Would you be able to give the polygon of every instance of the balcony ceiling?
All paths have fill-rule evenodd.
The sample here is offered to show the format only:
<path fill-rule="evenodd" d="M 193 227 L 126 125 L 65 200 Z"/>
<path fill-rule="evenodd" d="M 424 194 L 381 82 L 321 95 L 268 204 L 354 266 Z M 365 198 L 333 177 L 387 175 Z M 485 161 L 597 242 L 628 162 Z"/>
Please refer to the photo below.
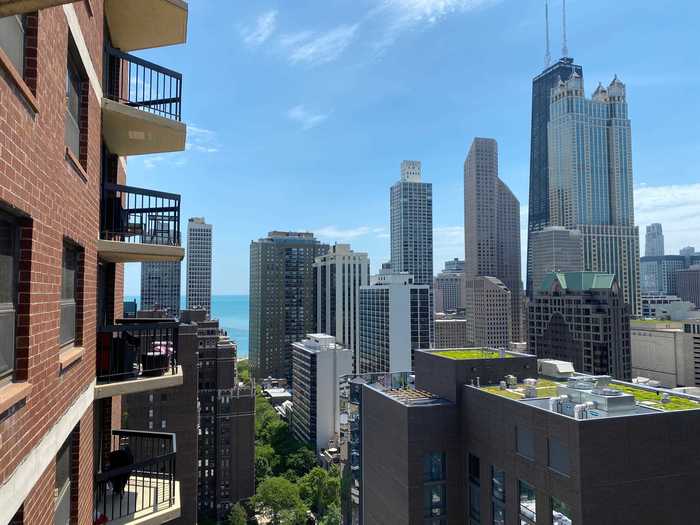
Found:
<path fill-rule="evenodd" d="M 109 29 L 113 47 L 126 52 L 142 49 L 152 48 L 185 43 L 187 34 L 188 7 L 187 3 L 181 0 L 105 0 L 105 15 Z"/>
<path fill-rule="evenodd" d="M 103 128 L 103 134 L 106 145 L 112 153 L 123 156 L 181 151 L 185 150 L 186 134 L 186 124 L 108 99 L 104 97 L 102 102 Z"/>
<path fill-rule="evenodd" d="M 175 246 L 123 242 L 97 239 L 97 249 L 99 257 L 104 261 L 116 263 L 137 262 L 179 262 L 184 258 L 185 252 L 183 247 Z"/>
<path fill-rule="evenodd" d="M 0 17 L 4 17 L 12 15 L 23 14 L 63 4 L 75 2 L 77 0 L 0 0 Z"/>

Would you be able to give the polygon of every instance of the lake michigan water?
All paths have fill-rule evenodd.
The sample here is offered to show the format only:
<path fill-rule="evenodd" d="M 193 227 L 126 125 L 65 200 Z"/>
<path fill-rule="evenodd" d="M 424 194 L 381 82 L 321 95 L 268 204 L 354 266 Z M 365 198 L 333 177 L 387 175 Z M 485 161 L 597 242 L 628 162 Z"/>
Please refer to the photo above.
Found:
<path fill-rule="evenodd" d="M 229 336 L 237 343 L 238 353 L 238 357 L 247 357 L 249 348 L 249 295 L 212 295 L 212 318 L 219 319 L 221 328 L 226 330 Z M 140 303 L 138 296 L 125 296 L 125 300 L 135 300 Z M 181 297 L 181 308 L 185 308 L 185 297 Z"/>

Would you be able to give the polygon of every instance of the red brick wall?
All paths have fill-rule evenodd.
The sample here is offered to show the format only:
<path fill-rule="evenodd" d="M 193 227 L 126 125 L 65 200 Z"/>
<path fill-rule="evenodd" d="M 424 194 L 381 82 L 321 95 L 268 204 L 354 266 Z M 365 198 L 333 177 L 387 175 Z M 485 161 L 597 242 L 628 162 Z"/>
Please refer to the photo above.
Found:
<path fill-rule="evenodd" d="M 69 28 L 61 6 L 39 11 L 36 47 L 29 52 L 25 71 L 36 72 L 28 86 L 36 95 L 38 112 L 34 113 L 9 75 L 0 67 L 0 202 L 30 217 L 22 231 L 21 250 L 26 259 L 21 262 L 17 362 L 17 378 L 29 381 L 34 386 L 26 404 L 0 422 L 0 484 L 4 483 L 19 463 L 95 378 L 96 284 L 97 258 L 95 244 L 99 228 L 101 125 L 100 102 L 91 88 L 85 91 L 88 101 L 87 128 L 87 150 L 84 156 L 87 180 L 83 179 L 66 158 L 64 137 L 66 65 Z M 82 341 L 85 352 L 83 358 L 61 373 L 59 362 L 59 308 L 63 238 L 69 239 L 84 249 L 81 321 Z M 92 523 L 93 429 L 92 408 L 80 421 L 78 480 L 78 523 Z M 92 0 L 92 17 L 85 2 L 73 3 L 97 74 L 101 79 L 103 30 L 102 1 Z M 24 522 L 31 524 L 51 523 L 53 511 L 54 462 L 52 462 L 24 504 Z M 123 273 L 120 268 L 116 285 L 122 287 Z M 122 292 L 118 291 L 120 309 Z"/>

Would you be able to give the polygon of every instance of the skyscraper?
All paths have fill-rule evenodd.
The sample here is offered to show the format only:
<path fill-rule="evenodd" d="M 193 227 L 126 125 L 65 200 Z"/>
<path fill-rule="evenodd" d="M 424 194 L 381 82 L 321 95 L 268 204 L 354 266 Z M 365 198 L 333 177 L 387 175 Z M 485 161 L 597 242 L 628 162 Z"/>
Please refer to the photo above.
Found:
<path fill-rule="evenodd" d="M 664 237 L 661 223 L 654 223 L 646 227 L 645 256 L 664 256 Z"/>
<path fill-rule="evenodd" d="M 584 270 L 615 274 L 625 300 L 631 307 L 633 316 L 641 314 L 641 301 L 639 277 L 639 231 L 634 224 L 632 160 L 631 155 L 631 130 L 626 99 L 626 87 L 616 76 L 606 89 L 600 84 L 590 99 L 585 97 L 583 79 L 576 72 L 569 79 L 561 81 L 552 91 L 548 136 L 549 144 L 549 204 L 550 224 L 582 230 L 584 245 Z"/>
<path fill-rule="evenodd" d="M 212 260 L 212 225 L 205 222 L 204 218 L 189 218 L 188 225 L 187 264 L 187 295 L 186 299 L 187 309 L 204 308 L 207 313 L 207 317 L 211 317 L 211 282 Z"/>
<path fill-rule="evenodd" d="M 531 146 L 530 159 L 528 232 L 528 252 L 526 288 L 530 297 L 530 291 L 536 289 L 537 285 L 533 283 L 533 277 L 531 273 L 533 253 L 531 243 L 531 233 L 540 230 L 549 225 L 549 162 L 548 139 L 548 125 L 550 118 L 550 100 L 551 90 L 556 87 L 561 79 L 569 79 L 574 72 L 582 78 L 583 70 L 581 66 L 574 64 L 573 58 L 563 57 L 534 78 L 532 84 Z"/>
<path fill-rule="evenodd" d="M 535 231 L 530 234 L 530 246 L 533 256 L 530 260 L 534 267 L 528 270 L 535 285 L 540 286 L 545 276 L 549 273 L 555 271 L 568 272 L 583 271 L 583 238 L 580 230 L 571 230 L 558 226 L 549 226 L 539 231 Z"/>
<path fill-rule="evenodd" d="M 370 263 L 367 253 L 353 251 L 348 244 L 337 244 L 330 247 L 329 252 L 316 258 L 313 266 L 315 273 L 317 332 L 334 336 L 337 343 L 356 352 L 359 339 L 359 291 L 361 286 L 369 284 Z"/>
<path fill-rule="evenodd" d="M 416 284 L 425 284 L 432 288 L 433 282 L 433 235 L 432 212 L 432 184 L 421 182 L 421 161 L 405 161 L 401 163 L 401 179 L 391 187 L 390 194 L 391 263 L 393 271 L 406 272 L 413 276 Z"/>
<path fill-rule="evenodd" d="M 165 310 L 169 316 L 178 316 L 180 309 L 180 278 L 181 262 L 154 262 L 150 261 L 141 263 L 141 310 Z"/>
<path fill-rule="evenodd" d="M 466 345 L 494 348 L 508 348 L 510 342 L 514 340 L 513 336 L 514 326 L 512 319 L 513 306 L 515 302 L 512 293 L 502 281 L 492 276 L 478 276 L 465 279 L 465 293 Z"/>
<path fill-rule="evenodd" d="M 291 379 L 291 367 L 292 343 L 300 341 L 308 334 L 316 332 L 316 299 L 313 264 L 316 258 L 328 252 L 328 245 L 322 244 L 311 233 L 272 231 L 266 237 L 250 243 L 250 309 L 249 324 L 250 330 L 249 351 L 251 374 L 257 378 L 273 377 Z"/>
<path fill-rule="evenodd" d="M 435 277 L 434 282 L 435 312 L 440 312 L 457 311 L 464 308 L 464 273 L 452 272 L 441 272 Z"/>
<path fill-rule="evenodd" d="M 508 187 L 498 177 L 498 147 L 495 139 L 477 138 L 472 143 L 464 166 L 465 210 L 465 277 L 467 281 L 479 276 L 494 277 L 507 287 L 511 294 L 511 312 L 509 316 L 499 315 L 499 319 L 511 319 L 510 335 L 514 341 L 521 341 L 520 324 L 522 305 L 520 300 L 521 292 L 520 248 L 520 209 L 519 202 Z M 469 305 L 465 305 L 469 311 L 475 312 L 473 307 L 469 310 Z"/>
<path fill-rule="evenodd" d="M 465 267 L 465 261 L 455 258 L 451 260 L 444 263 L 444 268 L 443 273 L 464 273 Z"/>

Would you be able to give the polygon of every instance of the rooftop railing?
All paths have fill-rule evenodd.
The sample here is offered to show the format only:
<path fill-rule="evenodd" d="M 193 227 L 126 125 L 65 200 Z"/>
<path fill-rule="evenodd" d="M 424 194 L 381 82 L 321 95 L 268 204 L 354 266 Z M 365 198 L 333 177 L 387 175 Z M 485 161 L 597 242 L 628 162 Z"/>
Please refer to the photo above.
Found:
<path fill-rule="evenodd" d="M 116 324 L 102 327 L 98 331 L 97 360 L 97 383 L 113 383 L 147 377 L 157 377 L 169 373 L 173 374 L 177 372 L 178 360 L 178 325 L 177 321 L 148 320 L 135 318 L 122 320 Z"/>
<path fill-rule="evenodd" d="M 175 434 L 168 433 L 122 430 L 113 430 L 110 450 L 104 458 L 101 472 L 95 474 L 93 499 L 95 523 L 107 523 L 129 517 L 139 519 L 157 511 L 161 511 L 175 505 L 177 499 L 175 477 L 176 453 L 176 443 Z"/>
<path fill-rule="evenodd" d="M 124 242 L 176 246 L 180 246 L 180 195 L 158 191 L 109 183 L 104 183 L 101 205 L 101 239 Z"/>
<path fill-rule="evenodd" d="M 178 121 L 181 119 L 182 75 L 178 73 L 143 59 L 109 47 L 105 47 L 105 59 L 107 78 L 106 84 L 107 88 L 105 95 L 108 98 L 132 107 L 163 117 Z"/>

